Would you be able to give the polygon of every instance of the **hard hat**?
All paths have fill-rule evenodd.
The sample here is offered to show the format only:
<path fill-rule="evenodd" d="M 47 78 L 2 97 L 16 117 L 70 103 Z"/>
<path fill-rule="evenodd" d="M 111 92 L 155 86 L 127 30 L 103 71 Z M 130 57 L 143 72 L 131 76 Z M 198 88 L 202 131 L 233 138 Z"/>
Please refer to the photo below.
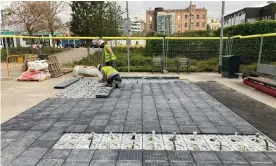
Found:
<path fill-rule="evenodd" d="M 99 71 L 101 71 L 102 65 L 100 63 L 97 67 Z"/>
<path fill-rule="evenodd" d="M 98 41 L 98 45 L 101 46 L 104 42 L 105 41 L 101 39 Z"/>

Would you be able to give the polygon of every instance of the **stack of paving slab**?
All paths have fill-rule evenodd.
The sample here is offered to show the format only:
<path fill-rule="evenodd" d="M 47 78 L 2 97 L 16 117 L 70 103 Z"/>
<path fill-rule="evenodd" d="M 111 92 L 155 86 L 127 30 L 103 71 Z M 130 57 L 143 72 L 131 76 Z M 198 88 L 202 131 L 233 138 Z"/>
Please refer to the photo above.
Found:
<path fill-rule="evenodd" d="M 72 79 L 65 81 L 64 82 L 54 86 L 54 89 L 63 89 L 75 83 L 81 79 L 79 78 L 72 78 Z"/>

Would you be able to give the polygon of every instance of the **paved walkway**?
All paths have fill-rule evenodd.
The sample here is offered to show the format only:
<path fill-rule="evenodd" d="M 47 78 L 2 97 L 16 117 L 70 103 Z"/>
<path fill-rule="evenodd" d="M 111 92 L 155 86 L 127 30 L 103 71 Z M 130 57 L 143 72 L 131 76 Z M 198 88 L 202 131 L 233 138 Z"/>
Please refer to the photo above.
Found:
<path fill-rule="evenodd" d="M 54 85 L 55 85 L 71 78 L 72 78 L 72 74 L 69 74 L 58 78 L 54 78 L 41 82 L 16 82 L 15 80 L 9 81 L 1 81 L 1 104 L 1 123 L 13 117 L 49 97 L 53 96 L 58 90 L 53 89 Z M 179 75 L 181 79 L 187 79 L 193 82 L 208 81 L 215 81 L 233 89 L 248 96 L 272 107 L 276 108 L 275 98 L 244 85 L 242 82 L 242 79 L 232 79 L 222 78 L 219 74 L 215 73 L 192 73 L 190 74 L 182 73 Z M 122 76 L 165 76 L 162 74 L 156 73 L 152 75 L 151 73 L 121 73 Z M 166 76 L 176 76 L 175 72 L 174 73 L 166 74 Z"/>
<path fill-rule="evenodd" d="M 87 57 L 87 48 L 72 48 L 74 49 L 70 49 L 70 50 L 55 54 L 57 57 L 60 65 L 63 66 L 66 64 L 71 63 L 75 61 L 78 61 L 84 58 L 85 57 Z M 95 49 L 90 48 L 90 54 L 94 54 L 95 53 Z"/>

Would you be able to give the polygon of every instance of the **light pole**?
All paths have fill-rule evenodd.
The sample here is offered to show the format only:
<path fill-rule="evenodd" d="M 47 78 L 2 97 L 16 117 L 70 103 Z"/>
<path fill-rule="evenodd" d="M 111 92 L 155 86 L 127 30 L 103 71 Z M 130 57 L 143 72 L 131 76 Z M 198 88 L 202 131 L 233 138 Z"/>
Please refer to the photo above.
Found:
<path fill-rule="evenodd" d="M 222 5 L 221 16 L 221 22 L 220 37 L 220 43 L 219 58 L 219 67 L 218 72 L 220 75 L 222 68 L 222 58 L 223 42 L 223 35 L 224 19 L 224 13 L 225 5 L 225 1 L 222 1 Z"/>
<path fill-rule="evenodd" d="M 130 28 L 129 30 L 130 25 L 129 27 L 130 23 L 129 17 L 128 6 L 128 1 L 126 1 L 126 6 L 127 20 L 128 23 L 127 28 L 127 43 L 128 47 L 127 51 L 128 61 L 128 72 L 130 72 L 130 66 L 129 53 L 130 49 L 129 51 L 129 43 L 130 45 L 129 40 L 129 36 Z"/>

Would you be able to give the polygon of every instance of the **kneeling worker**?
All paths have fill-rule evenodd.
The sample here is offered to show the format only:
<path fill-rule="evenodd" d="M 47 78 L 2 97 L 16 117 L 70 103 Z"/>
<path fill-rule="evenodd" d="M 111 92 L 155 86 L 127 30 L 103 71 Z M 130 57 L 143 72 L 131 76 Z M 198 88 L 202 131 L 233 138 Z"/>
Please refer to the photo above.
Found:
<path fill-rule="evenodd" d="M 103 75 L 103 79 L 102 79 L 105 83 L 107 86 L 118 87 L 116 88 L 120 87 L 122 79 L 121 78 L 118 71 L 112 67 L 110 66 L 103 66 L 103 68 L 101 64 L 98 65 L 98 70 L 101 71 L 102 75 Z"/>

